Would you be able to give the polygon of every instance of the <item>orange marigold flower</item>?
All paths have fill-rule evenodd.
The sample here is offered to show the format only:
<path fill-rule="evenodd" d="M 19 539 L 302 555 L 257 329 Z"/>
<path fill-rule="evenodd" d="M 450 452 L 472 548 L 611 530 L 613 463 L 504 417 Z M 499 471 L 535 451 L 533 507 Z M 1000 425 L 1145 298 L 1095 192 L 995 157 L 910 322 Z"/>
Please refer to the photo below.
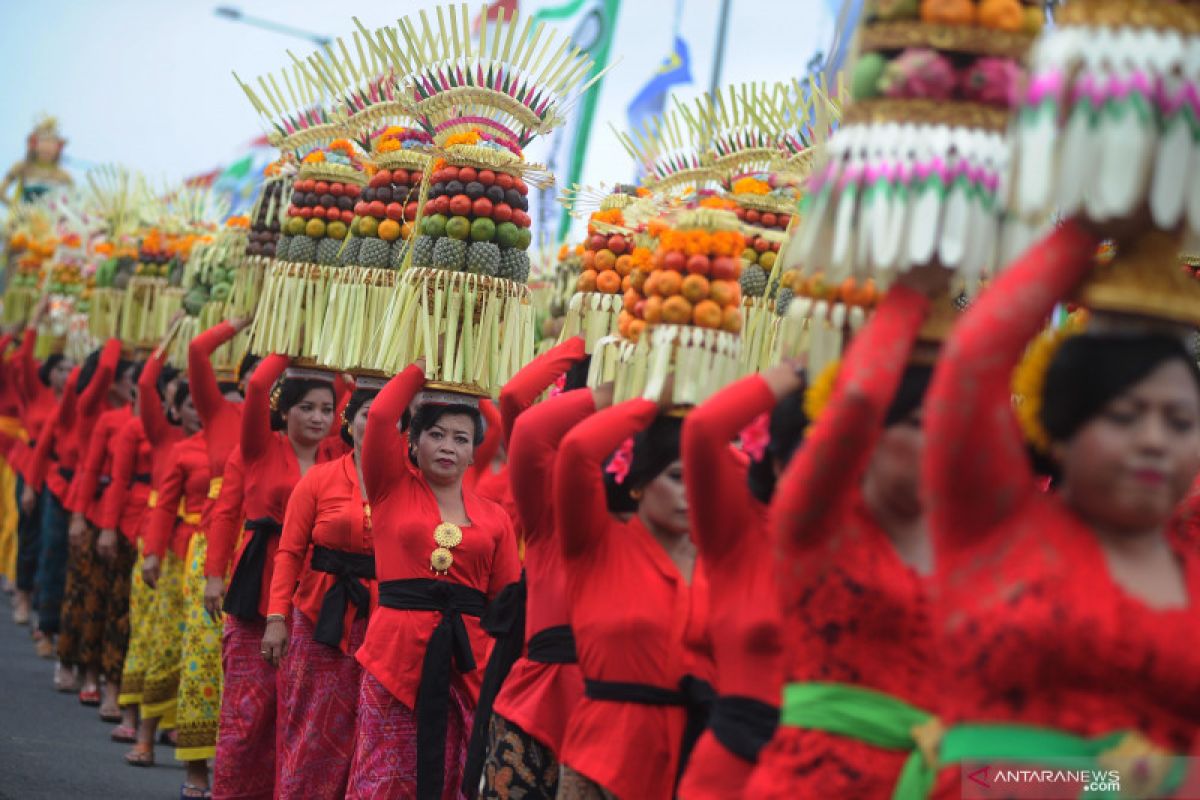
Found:
<path fill-rule="evenodd" d="M 325 155 L 321 150 L 317 150 L 311 153 L 310 153 L 303 158 L 303 163 L 322 163 L 326 161 Z"/>
<path fill-rule="evenodd" d="M 736 194 L 747 194 L 764 195 L 770 193 L 770 186 L 765 182 L 756 178 L 747 176 L 739 179 L 733 183 L 733 192 Z"/>
<path fill-rule="evenodd" d="M 481 140 L 481 134 L 476 130 L 469 130 L 464 132 L 453 134 L 447 137 L 444 146 L 449 147 L 457 145 L 477 145 Z"/>
<path fill-rule="evenodd" d="M 383 140 L 376 148 L 377 152 L 382 153 L 394 152 L 401 149 L 401 144 L 399 140 L 394 138 Z"/>

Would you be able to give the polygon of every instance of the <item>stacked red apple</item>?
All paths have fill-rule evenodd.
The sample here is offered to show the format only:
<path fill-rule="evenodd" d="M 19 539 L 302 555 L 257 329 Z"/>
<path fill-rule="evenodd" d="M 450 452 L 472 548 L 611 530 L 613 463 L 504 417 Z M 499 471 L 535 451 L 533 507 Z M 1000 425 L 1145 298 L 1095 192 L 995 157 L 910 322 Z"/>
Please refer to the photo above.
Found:
<path fill-rule="evenodd" d="M 288 209 L 288 220 L 285 227 L 286 236 L 280 237 L 276 255 L 278 259 L 301 263 L 333 264 L 354 218 L 354 204 L 362 189 L 354 183 L 333 182 L 308 178 L 296 181 L 293 188 L 292 202 Z"/>
<path fill-rule="evenodd" d="M 379 169 L 371 178 L 354 207 L 355 220 L 351 230 L 352 237 L 341 257 L 342 262 L 373 268 L 399 267 L 403 260 L 406 248 L 412 237 L 413 223 L 417 217 L 420 187 L 424 177 L 421 170 L 395 169 Z"/>

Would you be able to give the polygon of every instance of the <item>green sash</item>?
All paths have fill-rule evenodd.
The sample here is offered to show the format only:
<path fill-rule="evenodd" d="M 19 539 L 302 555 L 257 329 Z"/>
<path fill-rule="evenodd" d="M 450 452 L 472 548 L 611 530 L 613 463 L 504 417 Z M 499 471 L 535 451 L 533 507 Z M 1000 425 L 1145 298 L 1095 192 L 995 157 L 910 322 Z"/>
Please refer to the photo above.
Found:
<path fill-rule="evenodd" d="M 987 724 L 960 724 L 945 730 L 940 739 L 936 765 L 930 764 L 914 737 L 914 730 L 935 722 L 933 715 L 888 694 L 847 684 L 810 682 L 784 686 L 781 714 L 781 725 L 823 731 L 856 739 L 881 748 L 909 751 L 892 796 L 893 800 L 923 800 L 928 797 L 937 775 L 937 768 L 966 761 L 1008 761 L 1036 765 L 1063 758 L 1088 759 L 1090 763 L 1083 768 L 1102 769 L 1096 759 L 1117 746 L 1127 734 L 1120 732 L 1094 738 L 1087 738 L 1042 727 L 1003 723 Z M 1182 783 L 1187 768 L 1182 759 L 1176 759 L 1161 791 L 1170 791 Z M 1085 795 L 1090 798 L 1118 797 L 1117 793 L 1096 792 Z"/>

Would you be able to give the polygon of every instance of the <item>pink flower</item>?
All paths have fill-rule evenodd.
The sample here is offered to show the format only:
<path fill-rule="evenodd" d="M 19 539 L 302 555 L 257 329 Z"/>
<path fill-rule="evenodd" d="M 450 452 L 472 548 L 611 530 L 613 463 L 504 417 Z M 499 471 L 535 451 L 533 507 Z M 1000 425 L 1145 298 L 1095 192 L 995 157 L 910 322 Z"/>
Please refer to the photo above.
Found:
<path fill-rule="evenodd" d="M 549 390 L 548 396 L 552 398 L 564 392 L 566 380 L 566 374 L 564 374 L 559 376 Z"/>
<path fill-rule="evenodd" d="M 613 475 L 617 484 L 623 484 L 627 477 L 632 465 L 632 457 L 635 440 L 631 437 L 626 439 L 614 453 L 605 469 L 607 473 Z"/>
<path fill-rule="evenodd" d="M 757 462 L 763 459 L 770 440 L 769 429 L 769 416 L 766 412 L 758 416 L 739 433 L 742 451 L 752 460 Z"/>

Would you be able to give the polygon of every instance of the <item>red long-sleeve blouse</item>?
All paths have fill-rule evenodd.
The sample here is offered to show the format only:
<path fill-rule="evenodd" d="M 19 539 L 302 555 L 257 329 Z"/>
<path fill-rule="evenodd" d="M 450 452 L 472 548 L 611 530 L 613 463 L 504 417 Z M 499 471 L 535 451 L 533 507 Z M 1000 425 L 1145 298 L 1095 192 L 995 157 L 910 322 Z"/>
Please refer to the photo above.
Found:
<path fill-rule="evenodd" d="M 926 297 L 901 285 L 891 288 L 870 323 L 856 336 L 845 357 L 834 394 L 778 484 L 771 509 L 771 524 L 776 552 L 776 576 L 781 605 L 785 682 L 843 682 L 883 692 L 935 713 L 942 695 L 927 581 L 900 558 L 889 537 L 866 506 L 860 485 L 929 305 Z M 746 789 L 747 796 L 768 798 L 815 797 L 889 797 L 907 754 L 821 731 L 781 726 L 772 742 L 765 747 Z"/>
<path fill-rule="evenodd" d="M 770 412 L 777 399 L 761 376 L 753 375 L 723 389 L 689 414 L 684 424 L 681 447 L 692 533 L 709 577 L 709 633 L 717 669 L 716 689 L 719 695 L 749 698 L 771 706 L 779 706 L 784 662 L 774 575 L 762 568 L 761 543 L 768 538 L 767 508 L 748 491 L 746 459 L 731 447 L 731 441 L 759 415 Z M 710 730 L 705 732 L 694 749 L 678 795 L 683 798 L 740 798 L 755 765 L 723 747 Z"/>
<path fill-rule="evenodd" d="M 554 530 L 552 478 L 558 443 L 573 426 L 595 411 L 591 391 L 572 392 L 530 408 L 543 391 L 585 355 L 581 339 L 573 338 L 541 355 L 515 375 L 500 393 L 500 409 L 509 455 L 508 467 L 519 527 L 525 534 L 526 619 L 525 640 L 544 630 L 570 624 L 561 547 Z M 583 680 L 578 664 L 549 664 L 534 662 L 523 655 L 513 666 L 494 703 L 494 711 L 558 754 L 569 718 L 583 694 Z"/>
<path fill-rule="evenodd" d="M 241 432 L 242 403 L 229 401 L 221 392 L 211 360 L 211 354 L 234 337 L 237 330 L 228 322 L 222 322 L 197 336 L 189 343 L 188 356 L 189 387 L 194 404 L 206 430 L 210 460 L 210 471 L 213 477 L 220 477 L 231 452 L 239 444 Z"/>
<path fill-rule="evenodd" d="M 432 572 L 429 557 L 436 546 L 432 532 L 442 521 L 438 503 L 422 474 L 407 461 L 405 437 L 397 429 L 404 411 L 425 381 L 420 367 L 411 366 L 388 383 L 371 405 L 362 451 L 364 481 L 372 509 L 378 582 L 416 578 L 443 580 L 469 586 L 494 599 L 501 589 L 520 578 L 520 567 L 511 522 L 502 508 L 479 497 L 464 484 L 461 495 L 470 525 L 462 528 L 463 539 L 453 550 L 453 564 L 444 576 Z M 371 616 L 365 640 L 357 654 L 358 661 L 395 697 L 410 708 L 414 708 L 426 647 L 442 615 L 436 611 L 403 610 L 380 607 Z M 452 683 L 475 699 L 492 641 L 482 630 L 478 617 L 463 615 L 478 669 L 467 674 L 453 672 Z"/>
<path fill-rule="evenodd" d="M 1097 242 L 1081 228 L 1070 222 L 1031 249 L 1002 275 L 961 320 L 937 370 L 926 406 L 925 480 L 936 556 L 948 721 L 1008 721 L 1047 726 L 1085 736 L 1137 729 L 1160 747 L 1186 753 L 1200 730 L 1200 654 L 1193 641 L 1200 622 L 1200 553 L 1173 540 L 1192 601 L 1186 609 L 1156 610 L 1126 592 L 1113 577 L 1095 533 L 1057 494 L 1038 492 L 1010 402 L 1010 377 L 1028 342 L 1036 335 L 1056 302 L 1067 296 L 1089 270 Z"/>
<path fill-rule="evenodd" d="M 268 613 L 289 616 L 294 604 L 315 626 L 327 593 L 337 581 L 335 574 L 311 569 L 311 554 L 314 546 L 363 555 L 374 555 L 373 533 L 368 523 L 367 506 L 359 481 L 353 453 L 336 460 L 316 465 L 297 483 L 288 504 L 276 557 Z M 341 646 L 344 653 L 351 654 L 349 639 L 357 608 L 348 602 Z M 361 580 L 371 593 L 371 609 L 377 606 L 378 594 L 376 581 Z"/>
<path fill-rule="evenodd" d="M 114 379 L 121 353 L 121 344 L 119 339 L 109 339 L 103 348 L 93 375 L 87 386 L 78 399 L 74 423 L 69 434 L 58 442 L 58 452 L 60 467 L 75 472 L 70 480 L 63 506 L 74 513 L 85 514 L 93 498 L 80 496 L 80 487 L 83 462 L 89 450 L 92 434 L 102 414 L 111 406 L 106 403 L 108 391 Z"/>
<path fill-rule="evenodd" d="M 697 560 L 691 587 L 637 515 L 625 525 L 608 514 L 602 471 L 604 461 L 628 437 L 649 425 L 658 413 L 657 404 L 637 398 L 597 413 L 575 426 L 562 441 L 555 464 L 553 483 L 555 528 L 561 543 L 569 605 L 581 672 L 587 679 L 644 684 L 675 692 L 686 674 L 711 680 L 711 666 L 689 645 L 706 626 L 704 612 L 706 589 L 702 564 Z M 568 723 L 559 759 L 621 798 L 671 798 L 685 722 L 685 708 L 592 700 L 582 697 Z"/>
<path fill-rule="evenodd" d="M 118 432 L 113 443 L 111 482 L 102 499 L 95 524 L 100 528 L 118 530 L 132 543 L 137 540 L 150 496 L 154 465 L 152 448 L 146 436 L 141 417 L 132 417 Z"/>
<path fill-rule="evenodd" d="M 103 412 L 96 423 L 89 442 L 87 452 L 80 464 L 75 481 L 76 504 L 89 522 L 98 527 L 102 527 L 98 521 L 103 491 L 111 484 L 113 472 L 113 452 L 116 435 L 133 417 L 132 410 L 128 405 Z"/>
<path fill-rule="evenodd" d="M 240 448 L 235 446 L 226 462 L 219 495 L 212 505 L 208 519 L 205 576 L 227 578 L 231 571 L 234 548 L 245 518 L 243 509 L 244 493 L 244 470 Z"/>
<path fill-rule="evenodd" d="M 34 450 L 46 424 L 55 414 L 58 398 L 51 388 L 41 383 L 38 373 L 38 366 L 33 357 L 36 335 L 35 331 L 27 329 L 24 334 L 21 345 L 15 357 L 18 366 L 16 376 L 21 399 L 20 414 L 27 437 L 25 441 L 17 440 L 9 454 L 9 462 L 27 483 L 31 483 L 34 463 Z"/>
<path fill-rule="evenodd" d="M 35 490 L 41 491 L 44 485 L 61 502 L 66 496 L 68 487 L 67 478 L 60 471 L 58 440 L 68 438 L 75 420 L 78 397 L 76 389 L 80 368 L 76 366 L 67 378 L 62 395 L 59 399 L 52 414 L 43 427 L 31 460 L 29 482 Z"/>
<path fill-rule="evenodd" d="M 207 445 L 202 430 L 173 445 L 167 460 L 164 478 L 156 487 L 156 505 L 147 514 L 144 553 L 162 558 L 169 546 L 178 558 L 185 558 L 190 539 L 199 526 L 201 509 L 207 501 L 210 475 Z"/>

